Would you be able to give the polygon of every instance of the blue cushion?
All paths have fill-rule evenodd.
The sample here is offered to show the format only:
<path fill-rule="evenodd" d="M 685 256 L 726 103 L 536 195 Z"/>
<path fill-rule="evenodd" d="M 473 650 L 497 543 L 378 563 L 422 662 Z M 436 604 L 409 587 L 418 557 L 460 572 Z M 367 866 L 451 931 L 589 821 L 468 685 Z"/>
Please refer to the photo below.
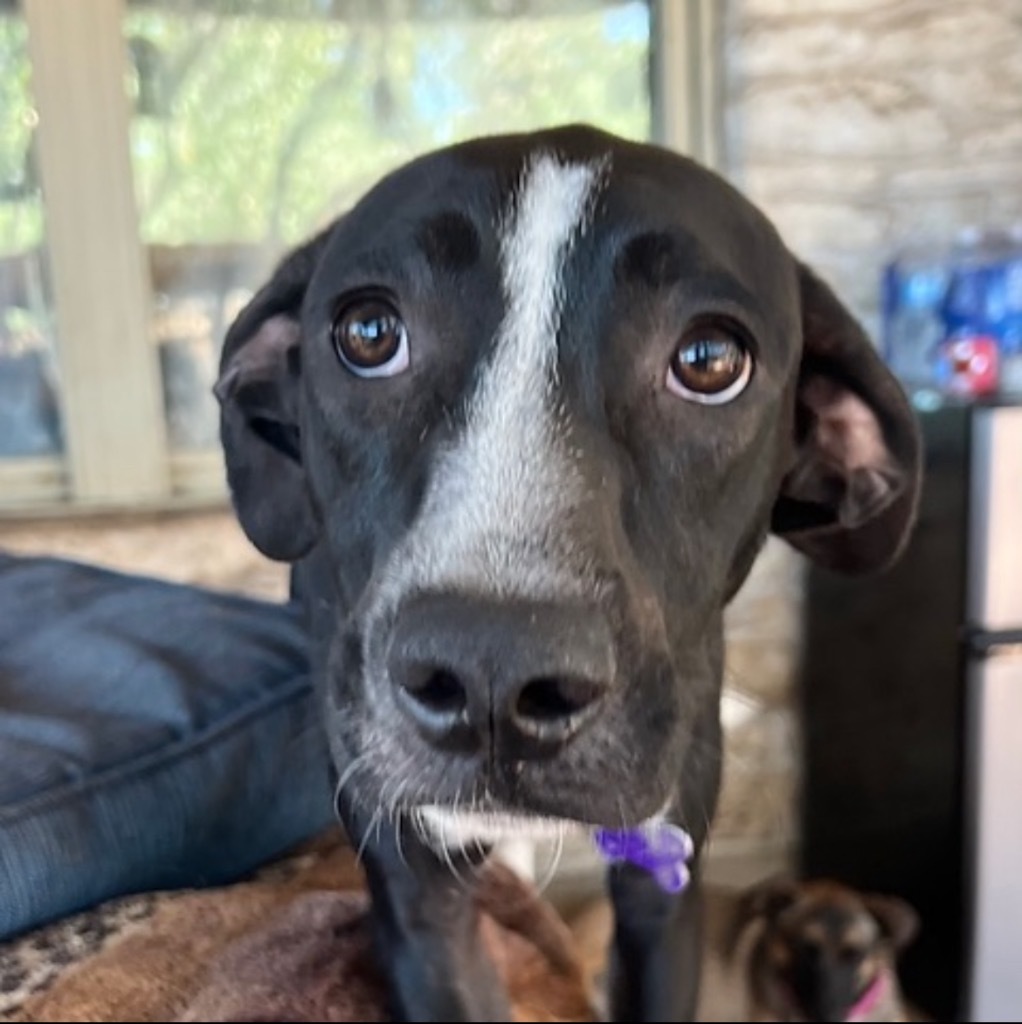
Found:
<path fill-rule="evenodd" d="M 159 888 L 219 884 L 235 879 L 327 825 L 332 817 L 328 759 L 308 673 L 305 636 L 297 609 L 47 558 L 21 558 L 0 554 L 0 939 L 116 895 Z"/>

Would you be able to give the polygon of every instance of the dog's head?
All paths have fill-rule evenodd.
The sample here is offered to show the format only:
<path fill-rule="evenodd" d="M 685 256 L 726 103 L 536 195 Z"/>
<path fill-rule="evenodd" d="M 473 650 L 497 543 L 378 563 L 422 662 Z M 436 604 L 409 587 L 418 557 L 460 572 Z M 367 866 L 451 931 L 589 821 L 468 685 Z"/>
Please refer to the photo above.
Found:
<path fill-rule="evenodd" d="M 729 941 L 731 955 L 736 953 L 744 935 L 757 926 L 748 956 L 750 991 L 758 1011 L 780 1021 L 843 1021 L 855 1019 L 896 1020 L 902 1017 L 883 1013 L 902 1010 L 896 989 L 896 957 L 914 938 L 918 928 L 917 914 L 905 901 L 893 896 L 860 892 L 830 880 L 797 881 L 786 878 L 770 879 L 748 891 L 739 903 Z"/>
<path fill-rule="evenodd" d="M 839 570 L 866 571 L 889 563 L 904 543 L 918 493 L 919 447 L 911 408 L 863 333 L 825 284 L 791 256 L 767 219 L 720 178 L 675 153 L 577 127 L 472 141 L 421 158 L 389 175 L 343 217 L 284 261 L 227 334 L 218 389 L 230 484 L 241 523 L 267 556 L 318 565 L 311 602 L 336 758 L 353 766 L 361 792 L 398 807 L 459 806 L 614 825 L 640 822 L 680 799 L 679 785 L 707 801 L 714 791 L 723 612 L 771 529 L 819 562 Z M 680 810 L 701 819 L 707 806 Z"/>

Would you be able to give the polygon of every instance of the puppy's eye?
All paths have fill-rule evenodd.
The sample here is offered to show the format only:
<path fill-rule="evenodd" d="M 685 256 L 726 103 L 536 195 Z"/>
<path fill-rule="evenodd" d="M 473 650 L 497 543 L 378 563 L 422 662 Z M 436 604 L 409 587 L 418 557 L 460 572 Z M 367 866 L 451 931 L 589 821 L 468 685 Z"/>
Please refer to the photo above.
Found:
<path fill-rule="evenodd" d="M 752 375 L 753 359 L 747 347 L 736 332 L 723 326 L 710 324 L 695 324 L 686 330 L 670 362 L 667 377 L 667 388 L 686 400 L 707 405 L 724 404 L 734 399 L 745 389 Z"/>
<path fill-rule="evenodd" d="M 334 318 L 332 326 L 332 338 L 338 357 L 347 369 L 357 376 L 365 378 L 394 376 L 406 369 L 409 364 L 409 352 L 407 328 L 392 303 L 380 298 L 359 299 L 342 307 Z"/>

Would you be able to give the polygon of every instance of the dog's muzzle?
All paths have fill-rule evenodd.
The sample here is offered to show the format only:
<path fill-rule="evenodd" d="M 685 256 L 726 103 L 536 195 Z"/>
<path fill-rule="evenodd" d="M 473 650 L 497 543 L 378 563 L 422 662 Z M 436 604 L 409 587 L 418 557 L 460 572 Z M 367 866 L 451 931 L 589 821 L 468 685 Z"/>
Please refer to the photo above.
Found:
<path fill-rule="evenodd" d="M 580 604 L 487 599 L 456 594 L 418 594 L 403 603 L 395 618 L 386 653 L 386 668 L 399 706 L 429 743 L 443 751 L 486 752 L 496 760 L 511 762 L 554 756 L 598 718 L 615 681 L 616 667 L 612 634 L 600 610 Z"/>

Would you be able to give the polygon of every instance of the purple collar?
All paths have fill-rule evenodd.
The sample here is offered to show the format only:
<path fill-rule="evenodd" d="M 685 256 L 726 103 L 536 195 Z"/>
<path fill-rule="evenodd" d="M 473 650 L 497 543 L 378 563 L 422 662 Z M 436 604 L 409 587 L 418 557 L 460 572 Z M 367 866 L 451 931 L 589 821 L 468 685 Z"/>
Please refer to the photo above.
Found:
<path fill-rule="evenodd" d="M 690 873 L 687 864 L 694 852 L 693 842 L 686 831 L 664 820 L 629 829 L 597 829 L 594 835 L 594 842 L 599 853 L 610 863 L 629 862 L 651 873 L 664 892 L 680 893 L 690 881 Z"/>

